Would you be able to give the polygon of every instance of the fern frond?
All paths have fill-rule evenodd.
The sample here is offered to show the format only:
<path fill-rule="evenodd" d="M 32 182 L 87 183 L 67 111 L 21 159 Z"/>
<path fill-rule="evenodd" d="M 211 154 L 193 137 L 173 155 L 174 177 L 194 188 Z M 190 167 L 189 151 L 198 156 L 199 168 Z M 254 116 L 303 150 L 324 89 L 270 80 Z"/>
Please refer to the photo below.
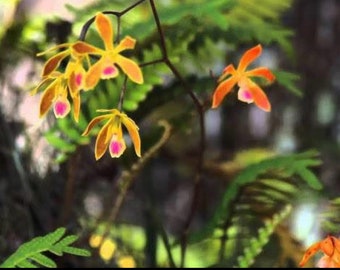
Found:
<path fill-rule="evenodd" d="M 243 251 L 244 254 L 237 258 L 239 264 L 238 267 L 242 268 L 246 268 L 251 266 L 256 258 L 262 251 L 264 246 L 268 243 L 271 236 L 274 232 L 276 227 L 289 215 L 292 209 L 291 205 L 287 205 L 282 211 L 274 215 L 273 218 L 265 222 L 265 226 L 259 229 L 257 237 L 254 237 L 250 239 L 248 244 Z"/>
<path fill-rule="evenodd" d="M 41 253 L 46 252 L 50 252 L 55 254 L 61 256 L 65 253 L 81 256 L 90 256 L 90 252 L 84 249 L 80 248 L 70 247 L 69 245 L 76 241 L 78 238 L 78 236 L 74 235 L 67 236 L 63 238 L 66 231 L 62 226 L 54 231 L 44 236 L 40 236 L 35 238 L 30 241 L 23 244 L 9 257 L 0 266 L 2 268 L 12 268 L 16 267 L 35 268 L 39 266 L 53 268 L 57 267 L 56 263 L 52 259 Z"/>
<path fill-rule="evenodd" d="M 195 242 L 200 241 L 212 234 L 215 228 L 216 228 L 231 216 L 231 207 L 240 196 L 244 188 L 254 183 L 259 179 L 263 179 L 263 175 L 275 172 L 277 176 L 276 179 L 282 178 L 299 179 L 300 183 L 304 183 L 312 189 L 320 190 L 323 186 L 309 167 L 319 165 L 320 161 L 317 157 L 318 153 L 314 151 L 310 151 L 302 153 L 284 156 L 272 157 L 250 165 L 243 169 L 227 187 L 223 195 L 222 199 L 210 221 L 202 231 L 192 235 L 191 241 Z M 264 194 L 267 200 L 276 200 L 267 194 Z M 274 191 L 265 191 L 272 195 L 274 195 Z M 289 187 L 282 185 L 281 190 Z M 299 188 L 295 187 L 296 191 Z M 299 183 L 295 183 L 297 186 Z M 288 199 L 292 199 L 289 196 Z"/>

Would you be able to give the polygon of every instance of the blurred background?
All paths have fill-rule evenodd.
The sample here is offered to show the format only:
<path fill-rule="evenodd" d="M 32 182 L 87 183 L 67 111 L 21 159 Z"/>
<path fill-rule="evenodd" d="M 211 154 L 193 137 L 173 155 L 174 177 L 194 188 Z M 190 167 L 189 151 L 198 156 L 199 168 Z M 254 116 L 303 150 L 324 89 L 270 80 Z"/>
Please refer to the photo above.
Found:
<path fill-rule="evenodd" d="M 252 266 L 262 267 L 295 267 L 307 246 L 331 232 L 339 237 L 337 207 L 323 224 L 320 214 L 329 211 L 330 201 L 339 197 L 340 90 L 340 1 L 330 0 L 257 1 L 253 0 L 211 1 L 211 5 L 201 1 L 155 0 L 163 25 L 170 58 L 197 95 L 209 106 L 216 79 L 228 63 L 236 64 L 243 52 L 261 42 L 264 52 L 255 64 L 271 68 L 278 77 L 277 83 L 263 88 L 272 104 L 272 111 L 266 114 L 254 105 L 237 102 L 235 91 L 227 97 L 220 109 L 205 111 L 206 135 L 206 148 L 202 181 L 195 214 L 190 227 L 193 231 L 200 229 L 210 220 L 224 193 L 235 176 L 248 164 L 274 155 L 299 153 L 310 150 L 317 150 L 321 164 L 312 169 L 324 187 L 320 192 L 292 183 L 297 192 L 276 204 L 271 214 L 289 203 L 294 206 L 283 227 L 279 227 L 267 246 L 276 247 L 264 249 Z M 102 82 L 95 94 L 85 92 L 82 107 L 82 114 L 79 126 L 70 118 L 56 121 L 51 112 L 43 119 L 39 118 L 40 95 L 33 96 L 28 93 L 39 83 L 45 58 L 35 55 L 57 44 L 76 40 L 84 23 L 99 11 L 108 10 L 122 11 L 137 1 L 69 0 L 65 1 L 27 0 L 0 0 L 0 261 L 4 260 L 24 242 L 62 226 L 82 236 L 76 244 L 94 251 L 92 258 L 76 258 L 69 256 L 59 257 L 58 266 L 83 267 L 118 266 L 114 258 L 105 261 L 89 245 L 89 240 L 95 231 L 108 222 L 121 188 L 122 174 L 137 161 L 130 146 L 121 159 L 113 159 L 107 154 L 97 162 L 94 157 L 94 138 L 84 138 L 79 135 L 90 119 L 96 116 L 95 108 L 113 108 L 119 95 L 112 92 L 120 83 Z M 113 227 L 112 238 L 117 246 L 118 253 L 132 256 L 138 266 L 167 266 L 165 253 L 157 244 L 157 226 L 161 223 L 167 234 L 175 239 L 181 235 L 189 213 L 193 196 L 193 177 L 199 152 L 199 126 L 194 104 L 178 81 L 162 63 L 143 68 L 146 85 L 139 88 L 132 84 L 124 109 L 139 124 L 144 154 L 162 137 L 162 128 L 157 125 L 158 119 L 167 119 L 172 127 L 171 137 L 148 159 L 134 177 Z M 122 36 L 128 34 L 137 39 L 136 56 L 140 64 L 160 58 L 159 39 L 148 2 L 147 0 L 121 18 Z M 204 260 L 207 246 L 189 249 L 187 266 L 233 266 L 236 262 L 229 256 L 214 260 Z M 242 232 L 241 241 L 256 232 L 238 225 Z M 251 213 L 262 221 L 267 215 L 262 208 Z M 86 40 L 97 42 L 94 26 L 88 32 Z M 238 245 L 234 252 L 242 252 L 242 245 Z M 219 248 L 209 250 L 218 253 Z M 216 7 L 221 13 L 214 13 Z M 123 225 L 115 229 L 115 224 Z"/>

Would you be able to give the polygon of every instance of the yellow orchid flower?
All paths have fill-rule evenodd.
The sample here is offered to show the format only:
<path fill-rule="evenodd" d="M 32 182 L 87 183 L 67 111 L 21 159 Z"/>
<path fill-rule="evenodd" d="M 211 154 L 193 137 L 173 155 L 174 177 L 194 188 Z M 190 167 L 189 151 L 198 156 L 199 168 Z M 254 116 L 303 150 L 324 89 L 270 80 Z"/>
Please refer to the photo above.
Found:
<path fill-rule="evenodd" d="M 109 110 L 96 110 L 99 112 L 107 112 L 109 113 L 93 118 L 85 130 L 82 135 L 87 136 L 94 126 L 103 120 L 107 120 L 106 124 L 101 128 L 97 136 L 95 147 L 95 156 L 96 160 L 100 159 L 104 154 L 108 147 L 111 157 L 116 158 L 121 156 L 125 150 L 126 146 L 125 141 L 123 136 L 122 123 L 128 131 L 129 134 L 133 143 L 136 155 L 139 157 L 141 156 L 141 144 L 140 137 L 138 132 L 139 128 L 132 119 L 131 119 L 125 114 L 116 109 Z"/>
<path fill-rule="evenodd" d="M 126 37 L 115 47 L 113 43 L 114 35 L 112 24 L 108 17 L 102 13 L 98 13 L 95 18 L 95 24 L 99 34 L 104 44 L 105 50 L 101 49 L 81 41 L 76 42 L 72 47 L 74 51 L 80 54 L 89 54 L 96 55 L 100 57 L 89 69 L 86 75 L 85 83 L 84 85 L 85 89 L 91 89 L 96 86 L 100 79 L 106 79 L 115 77 L 119 74 L 118 65 L 122 70 L 130 79 L 136 83 L 141 84 L 143 83 L 143 76 L 140 68 L 136 63 L 120 54 L 122 51 L 135 48 L 136 40 L 128 36 Z"/>
<path fill-rule="evenodd" d="M 260 108 L 265 111 L 271 111 L 271 105 L 266 95 L 263 91 L 255 82 L 251 80 L 251 77 L 263 77 L 270 82 L 274 81 L 275 77 L 268 68 L 264 67 L 260 67 L 250 70 L 246 71 L 246 69 L 252 61 L 253 62 L 256 58 L 258 58 L 262 51 L 261 45 L 258 45 L 246 51 L 242 57 L 238 66 L 236 70 L 232 64 L 231 64 L 226 67 L 218 81 L 220 82 L 215 90 L 213 95 L 212 108 L 215 108 L 219 106 L 223 99 L 232 89 L 236 84 L 239 86 L 238 97 L 239 100 L 245 102 L 250 103 L 254 102 Z M 228 78 L 224 80 L 227 76 Z"/>
<path fill-rule="evenodd" d="M 64 118 L 70 111 L 70 103 L 68 99 L 69 93 L 74 105 L 73 114 L 75 121 L 78 122 L 80 109 L 80 97 L 79 93 L 82 88 L 85 74 L 85 71 L 81 64 L 81 59 L 73 59 L 68 62 L 64 74 L 56 70 L 62 59 L 66 57 L 66 52 L 62 52 L 49 59 L 46 63 L 43 70 L 43 78 L 36 88 L 31 91 L 32 96 L 42 89 L 43 89 L 44 93 L 42 96 L 40 103 L 40 117 L 44 116 L 53 105 L 54 115 L 55 113 L 56 118 Z"/>

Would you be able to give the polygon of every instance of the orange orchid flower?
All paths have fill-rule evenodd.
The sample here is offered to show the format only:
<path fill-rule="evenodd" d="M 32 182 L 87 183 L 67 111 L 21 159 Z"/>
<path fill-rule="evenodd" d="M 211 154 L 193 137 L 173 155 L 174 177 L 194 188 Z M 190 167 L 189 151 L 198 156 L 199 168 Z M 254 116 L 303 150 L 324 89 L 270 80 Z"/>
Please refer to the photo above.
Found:
<path fill-rule="evenodd" d="M 87 73 L 84 85 L 85 89 L 93 89 L 101 79 L 115 78 L 119 74 L 118 65 L 122 70 L 130 79 L 136 83 L 141 84 L 143 83 L 143 76 L 140 68 L 136 63 L 120 54 L 122 51 L 135 48 L 136 40 L 128 36 L 121 40 L 117 46 L 115 47 L 113 43 L 114 37 L 114 33 L 111 21 L 107 16 L 102 13 L 98 13 L 95 18 L 95 24 L 99 34 L 104 44 L 105 49 L 104 50 L 80 41 L 73 45 L 73 49 L 80 54 L 91 54 L 99 56 L 99 60 L 90 67 Z"/>
<path fill-rule="evenodd" d="M 238 93 L 238 99 L 243 102 L 250 103 L 254 102 L 260 108 L 265 111 L 271 111 L 271 105 L 266 95 L 263 91 L 250 77 L 262 77 L 266 79 L 270 82 L 274 81 L 275 77 L 268 68 L 264 67 L 260 67 L 250 70 L 246 70 L 250 63 L 260 56 L 262 49 L 261 45 L 257 45 L 244 53 L 236 70 L 232 63 L 226 67 L 223 72 L 218 81 L 219 83 L 213 94 L 212 108 L 218 107 L 226 95 L 231 91 L 233 87 L 237 84 L 239 88 Z"/>
<path fill-rule="evenodd" d="M 317 266 L 317 267 L 324 268 L 339 268 L 340 266 L 340 240 L 332 236 L 328 236 L 323 240 L 316 243 L 315 243 L 308 248 L 299 264 L 300 267 L 303 267 L 307 262 L 313 255 L 320 250 L 324 253 L 324 256 L 318 261 Z"/>
<path fill-rule="evenodd" d="M 131 119 L 125 114 L 116 109 L 109 110 L 96 110 L 99 112 L 107 112 L 109 113 L 93 118 L 85 130 L 82 135 L 84 136 L 88 135 L 95 125 L 103 120 L 107 120 L 107 122 L 100 130 L 97 136 L 95 147 L 95 156 L 96 160 L 100 159 L 104 154 L 108 147 L 111 157 L 116 158 L 121 156 L 125 150 L 126 146 L 125 141 L 123 136 L 122 125 L 123 124 L 127 130 L 130 136 L 133 143 L 136 155 L 139 157 L 141 156 L 141 144 L 140 137 L 138 131 L 138 127 L 132 119 Z"/>

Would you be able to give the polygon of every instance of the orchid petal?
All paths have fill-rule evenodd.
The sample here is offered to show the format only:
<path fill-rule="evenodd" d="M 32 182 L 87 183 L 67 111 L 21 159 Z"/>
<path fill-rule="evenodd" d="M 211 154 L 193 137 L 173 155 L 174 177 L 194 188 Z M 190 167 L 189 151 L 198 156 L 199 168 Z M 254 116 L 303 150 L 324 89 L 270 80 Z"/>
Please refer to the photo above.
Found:
<path fill-rule="evenodd" d="M 42 52 L 36 54 L 38 57 L 46 54 L 52 51 L 54 51 L 58 49 L 69 47 L 70 47 L 71 43 L 62 43 L 64 44 L 60 44 L 52 47 Z"/>
<path fill-rule="evenodd" d="M 320 248 L 326 255 L 331 256 L 333 255 L 334 251 L 334 247 L 332 239 L 329 235 L 327 238 L 320 242 Z"/>
<path fill-rule="evenodd" d="M 86 75 L 84 85 L 84 89 L 91 89 L 95 87 L 98 83 L 100 79 L 102 72 L 103 68 L 103 64 L 105 64 L 105 63 L 102 58 L 101 59 L 97 61 L 94 65 L 91 66 Z"/>
<path fill-rule="evenodd" d="M 225 79 L 228 75 L 235 75 L 236 73 L 236 71 L 233 65 L 231 64 L 229 65 L 228 66 L 224 68 L 222 75 L 219 77 L 218 82 L 220 82 Z"/>
<path fill-rule="evenodd" d="M 103 51 L 87 43 L 82 41 L 78 41 L 72 45 L 72 48 L 76 53 L 81 54 L 101 54 L 102 52 Z"/>
<path fill-rule="evenodd" d="M 239 65 L 237 69 L 239 72 L 243 72 L 248 66 L 248 65 L 256 59 L 260 55 L 262 51 L 262 46 L 260 45 L 258 45 L 246 51 L 241 58 Z"/>
<path fill-rule="evenodd" d="M 138 84 L 142 84 L 144 81 L 142 72 L 139 66 L 133 61 L 125 57 L 118 54 L 116 57 L 116 61 L 117 63 L 120 67 L 131 80 Z"/>
<path fill-rule="evenodd" d="M 57 99 L 54 105 L 54 113 L 56 118 L 64 118 L 70 111 L 70 104 L 68 100 L 67 101 L 67 97 L 65 97 Z"/>
<path fill-rule="evenodd" d="M 115 49 L 116 52 L 118 52 L 129 49 L 133 49 L 135 46 L 136 40 L 133 38 L 129 36 L 127 36 L 121 41 L 120 42 Z"/>
<path fill-rule="evenodd" d="M 32 90 L 30 92 L 31 95 L 35 95 L 44 84 L 51 83 L 54 79 L 55 81 L 55 79 L 48 77 L 44 77 L 46 78 L 43 78 L 41 82 Z"/>
<path fill-rule="evenodd" d="M 254 101 L 251 91 L 247 90 L 249 89 L 244 88 L 240 88 L 238 92 L 238 99 L 241 101 L 248 103 L 248 104 L 253 102 Z"/>
<path fill-rule="evenodd" d="M 320 259 L 317 263 L 316 267 L 321 268 L 339 268 L 340 266 L 340 265 L 335 262 L 334 262 L 332 258 L 326 255 L 324 255 L 324 256 L 320 258 Z"/>
<path fill-rule="evenodd" d="M 44 116 L 48 110 L 49 110 L 53 103 L 56 97 L 56 82 L 53 82 L 44 92 L 44 93 L 41 99 L 40 106 L 40 117 Z"/>
<path fill-rule="evenodd" d="M 81 70 L 77 71 L 73 71 L 69 76 L 68 81 L 68 86 L 70 90 L 70 93 L 72 97 L 79 93 L 84 83 L 83 83 L 85 75 L 85 71 Z"/>
<path fill-rule="evenodd" d="M 127 115 L 123 114 L 122 117 L 122 122 L 128 131 L 129 134 L 134 145 L 135 152 L 138 157 L 141 157 L 141 142 L 138 130 L 139 129 L 135 122 L 130 118 Z"/>
<path fill-rule="evenodd" d="M 303 258 L 302 259 L 299 264 L 300 267 L 303 267 L 307 262 L 314 254 L 320 250 L 320 242 L 318 242 L 314 244 L 309 247 L 304 254 Z"/>
<path fill-rule="evenodd" d="M 50 58 L 45 64 L 43 69 L 42 76 L 43 77 L 47 76 L 52 72 L 59 66 L 61 61 L 67 56 L 69 55 L 69 51 L 63 51 Z"/>
<path fill-rule="evenodd" d="M 113 64 L 110 62 L 105 65 L 103 65 L 103 68 L 101 74 L 101 79 L 107 79 L 114 78 L 118 76 L 119 72 L 118 68 Z"/>
<path fill-rule="evenodd" d="M 338 251 L 339 253 L 340 251 L 340 240 L 334 237 L 332 237 L 333 241 L 333 243 L 335 247 Z"/>
<path fill-rule="evenodd" d="M 95 149 L 95 156 L 96 160 L 100 159 L 104 154 L 107 149 L 109 143 L 107 139 L 109 130 L 110 130 L 110 121 L 108 121 L 102 128 L 99 132 L 96 140 Z"/>
<path fill-rule="evenodd" d="M 233 76 L 228 79 L 220 83 L 215 90 L 213 95 L 212 108 L 215 108 L 219 106 L 225 96 L 231 91 L 233 87 L 237 82 L 236 78 Z"/>
<path fill-rule="evenodd" d="M 125 141 L 123 137 L 121 126 L 113 133 L 112 138 L 110 142 L 109 149 L 110 154 L 112 158 L 116 158 L 120 157 L 123 153 L 125 151 L 126 147 Z"/>
<path fill-rule="evenodd" d="M 269 82 L 271 82 L 275 80 L 275 76 L 274 75 L 268 68 L 264 67 L 260 67 L 258 68 L 257 68 L 250 70 L 246 72 L 245 71 L 245 75 L 249 77 L 250 76 L 262 77 L 266 78 Z"/>
<path fill-rule="evenodd" d="M 73 115 L 76 122 L 78 123 L 79 119 L 80 109 L 80 97 L 79 92 L 78 94 L 72 97 L 73 103 Z"/>
<path fill-rule="evenodd" d="M 96 16 L 95 21 L 97 29 L 104 43 L 106 50 L 112 50 L 113 48 L 113 31 L 112 24 L 110 20 L 107 16 L 102 13 L 98 13 Z"/>
<path fill-rule="evenodd" d="M 111 117 L 111 115 L 109 114 L 104 115 L 98 116 L 92 119 L 88 125 L 85 130 L 82 134 L 82 136 L 84 136 L 88 135 L 90 131 L 91 131 L 93 127 L 101 121 L 107 118 Z"/>
<path fill-rule="evenodd" d="M 266 95 L 262 89 L 257 85 L 253 82 L 249 80 L 248 86 L 251 93 L 253 97 L 255 104 L 261 109 L 268 112 L 271 111 L 271 105 Z"/>

